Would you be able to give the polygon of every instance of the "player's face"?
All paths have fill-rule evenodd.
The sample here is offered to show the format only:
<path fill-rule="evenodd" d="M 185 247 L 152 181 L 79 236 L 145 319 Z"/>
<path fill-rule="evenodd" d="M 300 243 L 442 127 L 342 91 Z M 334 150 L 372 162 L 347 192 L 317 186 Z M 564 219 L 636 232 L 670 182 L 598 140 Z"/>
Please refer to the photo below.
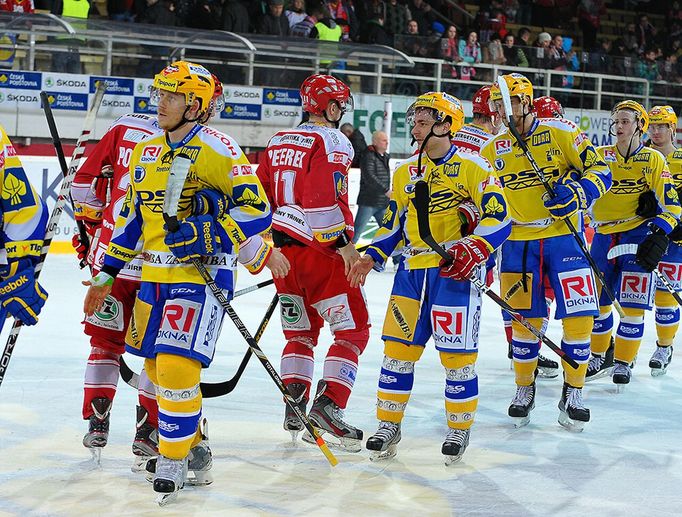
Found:
<path fill-rule="evenodd" d="M 637 129 L 636 115 L 628 110 L 620 110 L 613 115 L 613 127 L 618 143 L 628 144 L 635 133 Z"/>
<path fill-rule="evenodd" d="M 665 124 L 650 124 L 648 130 L 649 134 L 654 145 L 658 146 L 662 146 L 666 145 L 671 142 L 671 130 L 669 125 Z"/>
<path fill-rule="evenodd" d="M 157 110 L 158 116 L 159 127 L 164 130 L 170 130 L 181 122 L 186 108 L 185 99 L 184 95 L 176 93 L 160 90 Z"/>
<path fill-rule="evenodd" d="M 414 120 L 414 125 L 411 131 L 411 133 L 421 148 L 422 143 L 431 130 L 435 123 L 431 110 L 427 109 L 419 109 L 415 111 Z"/>
<path fill-rule="evenodd" d="M 524 112 L 524 106 L 521 100 L 516 96 L 511 98 L 512 117 L 516 125 L 520 124 L 522 120 Z M 505 126 L 509 126 L 509 117 L 508 117 L 502 100 L 494 100 L 492 104 L 493 111 L 496 111 L 500 117 L 502 122 Z"/>

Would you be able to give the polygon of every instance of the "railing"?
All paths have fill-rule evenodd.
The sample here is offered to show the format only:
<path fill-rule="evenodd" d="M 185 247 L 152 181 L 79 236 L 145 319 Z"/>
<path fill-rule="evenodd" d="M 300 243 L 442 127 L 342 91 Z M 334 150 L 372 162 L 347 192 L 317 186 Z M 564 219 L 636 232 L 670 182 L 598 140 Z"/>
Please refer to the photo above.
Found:
<path fill-rule="evenodd" d="M 0 52 L 7 58 L 4 68 L 96 74 L 129 77 L 149 77 L 172 59 L 194 60 L 207 64 L 225 83 L 282 87 L 297 87 L 306 76 L 314 72 L 327 71 L 341 76 L 351 83 L 353 90 L 368 93 L 414 95 L 430 90 L 448 91 L 463 99 L 470 99 L 477 88 L 493 81 L 498 74 L 516 71 L 526 74 L 534 84 L 537 93 L 556 96 L 565 107 L 608 110 L 616 101 L 626 98 L 638 100 L 648 107 L 657 104 L 671 104 L 679 111 L 682 107 L 682 84 L 661 81 L 654 82 L 633 75 L 634 67 L 628 57 L 618 64 L 623 71 L 622 76 L 584 72 L 591 57 L 583 52 L 580 56 L 580 71 L 569 71 L 511 67 L 503 65 L 454 63 L 422 55 L 410 56 L 405 44 L 406 37 L 396 39 L 396 48 L 348 43 L 335 43 L 299 38 L 279 39 L 262 35 L 233 33 L 96 20 L 62 19 L 52 15 L 33 15 L 0 13 Z M 423 39 L 433 48 L 439 40 Z M 463 81 L 461 72 L 468 68 L 470 72 Z"/>

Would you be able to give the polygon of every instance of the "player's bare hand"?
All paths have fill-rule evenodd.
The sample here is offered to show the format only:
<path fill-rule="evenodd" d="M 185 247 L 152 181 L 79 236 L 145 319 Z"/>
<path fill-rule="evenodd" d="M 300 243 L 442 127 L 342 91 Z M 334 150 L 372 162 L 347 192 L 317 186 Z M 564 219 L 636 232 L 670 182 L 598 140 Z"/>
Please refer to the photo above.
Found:
<path fill-rule="evenodd" d="M 350 242 L 345 246 L 338 249 L 339 254 L 341 255 L 344 261 L 345 267 L 345 273 L 347 277 L 352 267 L 360 258 L 360 254 L 357 250 L 354 243 Z"/>
<path fill-rule="evenodd" d="M 273 278 L 282 278 L 286 277 L 291 267 L 287 257 L 277 248 L 272 248 L 272 251 L 265 266 L 271 270 Z"/>
<path fill-rule="evenodd" d="M 113 282 L 113 277 L 105 273 L 101 273 L 90 280 L 83 281 L 82 284 L 89 287 L 85 297 L 83 309 L 86 315 L 90 316 L 92 315 L 101 308 L 107 295 L 111 293 Z"/>
<path fill-rule="evenodd" d="M 347 276 L 350 283 L 351 287 L 357 287 L 364 284 L 367 276 L 374 266 L 374 259 L 368 255 L 364 255 L 353 264 Z"/>

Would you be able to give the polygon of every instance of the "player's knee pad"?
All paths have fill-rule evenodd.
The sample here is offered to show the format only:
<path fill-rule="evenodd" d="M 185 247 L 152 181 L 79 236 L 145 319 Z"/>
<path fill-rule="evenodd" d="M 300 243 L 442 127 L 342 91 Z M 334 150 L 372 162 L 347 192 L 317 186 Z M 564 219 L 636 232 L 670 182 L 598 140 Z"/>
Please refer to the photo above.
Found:
<path fill-rule="evenodd" d="M 577 317 L 569 317 L 562 320 L 564 340 L 568 342 L 589 342 L 593 328 L 594 318 L 591 316 L 579 316 Z"/>
<path fill-rule="evenodd" d="M 286 345 L 282 353 L 280 373 L 282 378 L 286 383 L 295 382 L 301 382 L 305 384 L 309 387 L 312 381 L 314 369 L 314 349 L 316 342 L 313 336 L 303 334 L 288 338 Z"/>
<path fill-rule="evenodd" d="M 537 341 L 537 337 L 529 330 L 523 325 L 516 320 L 512 320 L 512 335 L 513 339 L 517 340 L 528 341 Z M 543 318 L 526 318 L 526 321 L 538 330 L 542 328 L 543 322 Z"/>
<path fill-rule="evenodd" d="M 623 311 L 625 315 L 621 320 L 621 322 L 636 323 L 643 322 L 645 310 L 644 308 L 623 307 Z"/>
<path fill-rule="evenodd" d="M 85 388 L 108 387 L 115 390 L 118 383 L 120 362 L 120 354 L 107 349 L 104 349 L 97 346 L 91 346 L 91 350 L 88 359 L 85 376 Z"/>
<path fill-rule="evenodd" d="M 156 363 L 157 376 L 159 383 L 158 387 L 159 415 L 158 419 L 160 440 L 160 453 L 170 458 L 181 459 L 186 456 L 195 437 L 201 415 L 201 408 L 202 400 L 200 388 L 200 382 L 201 362 L 189 358 L 170 354 L 157 354 Z"/>
<path fill-rule="evenodd" d="M 474 415 L 477 407 L 478 395 L 478 380 L 475 370 L 475 363 L 478 353 L 453 353 L 439 352 L 440 360 L 446 371 L 445 396 L 445 406 L 448 425 L 454 428 L 469 428 L 473 423 Z"/>
<path fill-rule="evenodd" d="M 396 341 L 389 340 L 385 341 L 384 352 L 385 356 L 394 359 L 405 361 L 417 362 L 420 358 L 424 351 L 425 347 L 417 345 L 408 345 Z"/>
<path fill-rule="evenodd" d="M 362 354 L 368 343 L 370 334 L 368 327 L 363 329 L 348 331 L 339 331 L 334 334 L 335 342 L 342 346 L 345 346 L 355 351 L 358 356 Z"/>
<path fill-rule="evenodd" d="M 655 294 L 655 304 L 657 308 L 673 308 L 678 307 L 678 304 L 673 295 L 673 294 L 666 290 L 666 291 L 657 290 Z"/>

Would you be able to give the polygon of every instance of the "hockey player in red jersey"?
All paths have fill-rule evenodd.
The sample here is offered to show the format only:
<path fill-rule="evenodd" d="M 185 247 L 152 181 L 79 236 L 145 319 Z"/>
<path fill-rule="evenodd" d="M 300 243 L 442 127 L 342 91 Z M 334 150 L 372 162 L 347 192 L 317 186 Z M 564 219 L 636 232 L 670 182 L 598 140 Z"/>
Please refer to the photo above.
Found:
<path fill-rule="evenodd" d="M 487 85 L 480 88 L 474 95 L 472 99 L 472 104 L 473 120 L 468 124 L 464 124 L 451 140 L 459 149 L 479 153 L 481 148 L 498 133 L 501 123 L 498 115 L 490 109 L 489 103 L 491 86 Z"/>
<path fill-rule="evenodd" d="M 353 102 L 349 88 L 341 81 L 329 75 L 311 75 L 301 86 L 302 109 L 309 114 L 309 121 L 291 130 L 282 131 L 272 136 L 257 172 L 273 208 L 272 231 L 274 244 L 280 247 L 291 264 L 291 272 L 284 278 L 274 280 L 281 300 L 281 319 L 286 341 L 282 356 L 281 375 L 290 392 L 304 411 L 309 400 L 314 367 L 314 351 L 324 321 L 328 323 L 335 338 L 324 362 L 323 379 L 318 383 L 316 396 L 309 414 L 310 420 L 325 436 L 329 444 L 354 452 L 361 450 L 362 431 L 342 421 L 340 411 L 345 408 L 356 377 L 359 356 L 368 342 L 370 324 L 365 300 L 360 287 L 351 288 L 345 275 L 360 256 L 351 241 L 353 236 L 353 217 L 349 207 L 347 172 L 353 158 L 353 150 L 349 140 L 337 129 L 344 112 L 352 110 Z M 288 406 L 285 413 L 284 426 L 295 439 L 302 426 Z M 313 440 L 307 433 L 302 438 L 307 441 Z"/>
<path fill-rule="evenodd" d="M 565 113 L 562 105 L 554 98 L 550 96 L 543 96 L 535 99 L 533 103 L 533 108 L 537 118 L 565 118 Z"/>

